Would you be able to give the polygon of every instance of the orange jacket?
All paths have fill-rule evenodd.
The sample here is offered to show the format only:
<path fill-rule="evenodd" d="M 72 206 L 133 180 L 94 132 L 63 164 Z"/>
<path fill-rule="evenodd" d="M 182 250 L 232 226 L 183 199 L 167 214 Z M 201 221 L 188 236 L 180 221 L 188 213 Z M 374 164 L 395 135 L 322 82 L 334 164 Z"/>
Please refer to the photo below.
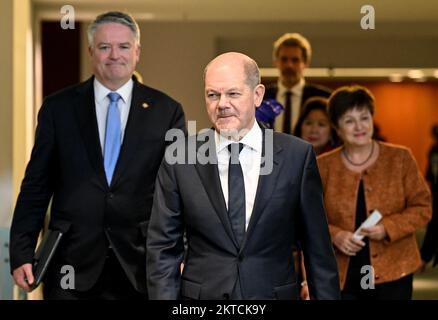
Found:
<path fill-rule="evenodd" d="M 431 199 L 430 192 L 409 149 L 386 143 L 379 142 L 380 151 L 377 161 L 362 173 L 367 211 L 368 215 L 377 208 L 383 216 L 382 222 L 389 238 L 381 241 L 369 240 L 370 260 L 374 270 L 375 284 L 382 283 L 396 280 L 417 270 L 420 265 L 421 261 L 415 235 L 415 231 L 426 224 L 431 219 Z M 361 174 L 353 172 L 346 168 L 341 158 L 342 146 L 317 158 L 324 190 L 324 200 L 332 240 L 339 231 L 344 230 L 354 232 L 357 196 Z M 341 288 L 345 285 L 349 259 L 350 258 L 335 247 Z"/>

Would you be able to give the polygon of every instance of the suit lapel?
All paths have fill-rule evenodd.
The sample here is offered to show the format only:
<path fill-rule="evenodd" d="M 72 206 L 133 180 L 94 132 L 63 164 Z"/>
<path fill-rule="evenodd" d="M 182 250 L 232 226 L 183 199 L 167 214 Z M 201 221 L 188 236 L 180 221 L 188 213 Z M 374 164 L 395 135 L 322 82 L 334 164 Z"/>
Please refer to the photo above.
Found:
<path fill-rule="evenodd" d="M 145 123 L 143 120 L 146 115 L 145 112 L 149 112 L 141 106 L 146 102 L 148 106 L 152 106 L 152 103 L 148 97 L 140 90 L 138 82 L 134 80 L 133 90 L 130 109 L 122 145 L 112 181 L 111 186 L 116 185 L 125 170 L 129 165 L 132 156 L 135 155 L 137 146 L 142 136 L 142 129 Z"/>
<path fill-rule="evenodd" d="M 267 175 L 260 175 L 253 209 L 250 220 L 244 240 L 241 249 L 241 251 L 244 247 L 247 241 L 250 237 L 260 217 L 264 211 L 270 199 L 275 188 L 278 177 L 283 159 L 280 155 L 281 150 L 282 151 L 281 147 L 277 144 L 274 138 L 272 151 L 273 153 L 273 163 L 272 172 Z M 265 148 L 266 144 L 266 130 L 262 129 L 263 131 L 262 158 L 265 157 L 266 152 Z"/>
<path fill-rule="evenodd" d="M 239 248 L 233 232 L 226 207 L 226 205 L 222 190 L 218 169 L 216 152 L 214 140 L 212 140 L 210 145 L 209 151 L 213 152 L 212 159 L 214 156 L 215 161 L 210 161 L 206 164 L 200 164 L 199 161 L 196 161 L 195 167 L 207 194 L 219 218 L 224 226 L 226 232 L 232 240 L 237 249 Z M 201 141 L 197 141 L 197 151 L 201 145 L 208 142 Z M 208 136 L 212 139 L 214 139 L 214 133 Z"/>
<path fill-rule="evenodd" d="M 300 112 L 304 111 L 303 110 L 304 103 L 311 97 L 314 95 L 312 91 L 313 91 L 313 88 L 307 84 L 306 83 L 303 89 L 303 93 L 301 99 L 300 108 Z"/>
<path fill-rule="evenodd" d="M 93 84 L 94 76 L 78 88 L 79 95 L 79 99 L 77 103 L 77 107 L 75 108 L 80 130 L 90 161 L 98 176 L 103 186 L 107 186 L 106 178 L 103 166 L 103 159 L 99 136 L 95 107 L 95 102 Z"/>

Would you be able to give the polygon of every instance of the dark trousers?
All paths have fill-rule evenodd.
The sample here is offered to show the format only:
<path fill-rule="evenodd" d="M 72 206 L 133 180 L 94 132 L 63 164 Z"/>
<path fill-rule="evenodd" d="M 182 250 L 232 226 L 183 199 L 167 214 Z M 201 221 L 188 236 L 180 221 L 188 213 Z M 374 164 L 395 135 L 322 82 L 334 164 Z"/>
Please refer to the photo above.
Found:
<path fill-rule="evenodd" d="M 49 300 L 123 300 L 127 299 L 142 300 L 146 300 L 148 296 L 136 291 L 130 282 L 112 250 L 110 249 L 107 256 L 103 270 L 96 283 L 89 291 L 80 291 L 72 289 L 62 289 L 59 284 L 45 283 L 43 289 L 44 299 Z"/>
<path fill-rule="evenodd" d="M 397 280 L 385 283 L 380 284 L 376 284 L 374 289 L 362 289 L 360 285 L 360 281 L 354 281 L 354 283 L 347 283 L 342 293 L 342 299 L 345 300 L 412 300 L 413 284 L 413 274 L 411 274 Z"/>

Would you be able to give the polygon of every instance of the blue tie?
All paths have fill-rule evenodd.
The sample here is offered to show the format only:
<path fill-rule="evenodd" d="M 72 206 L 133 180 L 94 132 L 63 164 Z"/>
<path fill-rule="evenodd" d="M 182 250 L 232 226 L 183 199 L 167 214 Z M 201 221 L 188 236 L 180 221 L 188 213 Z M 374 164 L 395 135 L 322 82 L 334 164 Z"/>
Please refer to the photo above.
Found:
<path fill-rule="evenodd" d="M 118 100 L 120 99 L 120 95 L 115 92 L 110 92 L 108 95 L 110 102 L 107 115 L 104 151 L 104 167 L 108 184 L 111 185 L 113 175 L 120 151 L 121 145 L 121 124 L 120 113 L 118 107 Z"/>

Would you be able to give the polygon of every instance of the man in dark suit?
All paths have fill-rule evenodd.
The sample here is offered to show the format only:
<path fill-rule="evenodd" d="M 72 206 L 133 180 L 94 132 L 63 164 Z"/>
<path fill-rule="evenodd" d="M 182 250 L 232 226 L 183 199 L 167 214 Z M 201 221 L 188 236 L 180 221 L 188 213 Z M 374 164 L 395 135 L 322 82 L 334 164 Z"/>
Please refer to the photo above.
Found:
<path fill-rule="evenodd" d="M 324 210 L 320 177 L 311 145 L 292 136 L 261 129 L 255 119 L 255 110 L 262 102 L 265 87 L 260 84 L 259 70 L 254 60 L 240 53 L 226 53 L 213 59 L 205 69 L 205 95 L 207 111 L 214 128 L 198 135 L 183 139 L 168 147 L 157 177 L 156 188 L 147 241 L 147 272 L 149 297 L 155 299 L 298 299 L 299 284 L 296 280 L 292 252 L 293 245 L 297 239 L 301 241 L 307 266 L 307 279 L 312 297 L 316 299 L 337 299 L 340 295 L 337 269 Z M 184 252 L 184 232 L 188 241 Z M 184 265 L 182 275 L 179 266 L 183 261 Z"/>
<path fill-rule="evenodd" d="M 83 83 L 66 89 L 46 98 L 40 111 L 34 146 L 15 209 L 11 230 L 10 249 L 11 267 L 16 284 L 28 292 L 34 280 L 31 264 L 39 233 L 42 227 L 50 199 L 52 201 L 49 228 L 62 231 L 64 235 L 43 282 L 45 299 L 92 299 L 147 298 L 146 279 L 146 238 L 156 175 L 165 150 L 165 133 L 172 128 L 185 128 L 184 114 L 181 105 L 160 91 L 142 85 L 132 76 L 140 56 L 139 27 L 131 16 L 120 12 L 108 12 L 97 17 L 88 30 L 90 56 L 95 75 Z M 74 284 L 62 280 L 64 275 L 63 266 L 71 266 L 74 271 Z"/>
<path fill-rule="evenodd" d="M 292 133 L 300 113 L 305 102 L 311 97 L 317 96 L 328 97 L 331 93 L 330 89 L 317 85 L 307 83 L 304 78 L 304 69 L 309 66 L 311 58 L 311 47 L 309 41 L 304 37 L 297 33 L 286 33 L 274 42 L 273 51 L 273 61 L 280 74 L 277 84 L 266 87 L 265 99 L 272 99 L 276 100 L 283 105 L 284 111 L 276 117 L 274 127 L 276 131 L 288 133 Z"/>

